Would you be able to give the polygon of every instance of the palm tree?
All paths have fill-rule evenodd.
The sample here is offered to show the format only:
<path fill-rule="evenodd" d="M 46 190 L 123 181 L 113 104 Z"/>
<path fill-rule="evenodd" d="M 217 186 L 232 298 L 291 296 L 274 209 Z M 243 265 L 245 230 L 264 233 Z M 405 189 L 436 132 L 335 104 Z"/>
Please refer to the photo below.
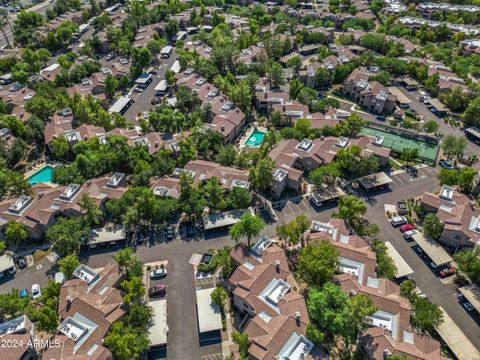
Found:
<path fill-rule="evenodd" d="M 87 221 L 90 225 L 97 224 L 101 221 L 100 220 L 102 213 L 101 211 L 96 204 L 94 199 L 90 197 L 87 193 L 83 193 L 79 201 L 79 205 L 81 209 L 85 212 L 85 217 Z"/>
<path fill-rule="evenodd" d="M 13 34 L 13 31 L 10 24 L 8 17 L 8 14 L 4 9 L 0 10 L 0 25 L 1 31 L 6 42 L 9 48 L 12 48 L 10 41 L 7 34 L 5 30 L 5 26 L 7 23 L 9 27 L 12 34 Z"/>

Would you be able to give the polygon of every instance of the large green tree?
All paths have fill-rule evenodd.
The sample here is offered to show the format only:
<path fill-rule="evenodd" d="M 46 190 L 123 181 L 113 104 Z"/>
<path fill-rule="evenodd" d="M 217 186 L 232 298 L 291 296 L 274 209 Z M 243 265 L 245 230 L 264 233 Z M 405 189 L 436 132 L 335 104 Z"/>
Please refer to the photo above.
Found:
<path fill-rule="evenodd" d="M 246 238 L 248 246 L 250 247 L 252 239 L 258 236 L 265 225 L 264 221 L 259 217 L 250 213 L 251 212 L 246 211 L 241 217 L 239 221 L 230 228 L 229 234 L 233 239 L 237 241 L 242 238 Z"/>
<path fill-rule="evenodd" d="M 441 221 L 435 213 L 430 213 L 425 216 L 425 217 L 422 224 L 425 234 L 433 238 L 438 240 L 442 234 L 443 233 L 444 225 L 442 221 Z"/>
<path fill-rule="evenodd" d="M 150 347 L 150 343 L 147 332 L 143 329 L 136 328 L 130 325 L 120 321 L 113 323 L 108 334 L 104 340 L 104 344 L 121 360 L 126 360 L 139 359 L 143 353 L 145 353 Z"/>
<path fill-rule="evenodd" d="M 60 271 L 63 272 L 67 280 L 71 278 L 74 271 L 81 264 L 78 258 L 75 254 L 70 254 L 59 260 L 58 261 L 57 263 L 59 266 Z"/>
<path fill-rule="evenodd" d="M 472 249 L 463 249 L 455 254 L 455 261 L 458 265 L 461 271 L 473 281 L 473 282 L 480 283 L 480 248 L 478 247 Z"/>
<path fill-rule="evenodd" d="M 52 245 L 54 250 L 62 256 L 78 253 L 82 244 L 88 239 L 90 229 L 84 222 L 82 218 L 78 217 L 71 218 L 59 218 L 56 223 L 46 230 L 46 238 Z"/>
<path fill-rule="evenodd" d="M 463 155 L 466 146 L 467 140 L 463 137 L 457 136 L 450 134 L 443 139 L 442 144 L 442 149 L 444 153 L 449 159 L 455 157 L 457 158 Z"/>
<path fill-rule="evenodd" d="M 443 314 L 441 310 L 437 305 L 433 303 L 427 298 L 422 298 L 418 297 L 413 303 L 413 307 L 412 324 L 418 329 L 426 333 L 433 333 L 438 326 L 443 322 Z"/>
<path fill-rule="evenodd" d="M 347 347 L 351 344 L 355 342 L 358 332 L 366 327 L 365 317 L 374 314 L 376 309 L 372 301 L 368 296 L 361 294 L 350 297 L 332 282 L 326 282 L 321 289 L 315 287 L 311 289 L 307 302 L 307 306 L 312 322 L 322 331 L 330 337 L 339 336 L 343 338 Z"/>
<path fill-rule="evenodd" d="M 7 242 L 10 245 L 14 245 L 12 244 L 18 245 L 18 244 L 23 242 L 27 239 L 28 235 L 25 225 L 16 221 L 12 221 L 14 220 L 8 222 L 7 226 L 4 231 Z"/>
<path fill-rule="evenodd" d="M 311 241 L 304 247 L 300 251 L 297 263 L 297 276 L 303 281 L 312 286 L 321 286 L 327 282 L 332 280 L 335 274 L 338 270 L 339 262 L 339 250 L 327 240 L 316 239 Z"/>

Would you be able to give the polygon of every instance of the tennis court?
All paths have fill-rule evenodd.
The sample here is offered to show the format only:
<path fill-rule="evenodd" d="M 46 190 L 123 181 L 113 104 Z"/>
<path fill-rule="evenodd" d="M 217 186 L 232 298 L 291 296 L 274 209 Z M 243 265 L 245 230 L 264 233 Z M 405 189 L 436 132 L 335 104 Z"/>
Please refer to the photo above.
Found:
<path fill-rule="evenodd" d="M 390 149 L 394 152 L 400 154 L 406 148 L 418 148 L 418 153 L 417 160 L 425 162 L 430 164 L 434 164 L 437 156 L 439 146 L 438 143 L 431 141 L 428 142 L 421 138 L 414 138 L 415 134 L 409 134 L 402 132 L 395 133 L 369 127 L 364 127 L 360 134 L 373 137 L 380 136 L 384 138 L 382 146 Z"/>

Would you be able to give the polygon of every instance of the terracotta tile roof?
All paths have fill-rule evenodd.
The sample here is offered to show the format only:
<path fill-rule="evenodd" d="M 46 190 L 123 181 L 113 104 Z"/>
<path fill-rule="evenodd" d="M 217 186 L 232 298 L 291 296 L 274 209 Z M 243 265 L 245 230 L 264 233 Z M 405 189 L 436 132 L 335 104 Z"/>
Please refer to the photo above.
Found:
<path fill-rule="evenodd" d="M 103 340 L 107 333 L 112 323 L 118 320 L 123 316 L 124 312 L 121 308 L 123 301 L 120 291 L 114 287 L 119 284 L 122 277 L 116 264 L 109 264 L 103 268 L 97 269 L 100 279 L 93 285 L 89 285 L 83 280 L 76 278 L 68 281 L 62 286 L 60 291 L 59 314 L 62 320 L 69 316 L 73 317 L 79 314 L 97 325 L 91 334 L 75 349 L 75 341 L 60 332 L 53 336 L 53 340 L 58 341 L 63 345 L 59 348 L 51 347 L 46 350 L 44 356 L 48 359 L 54 360 L 75 359 L 82 359 L 97 360 L 112 359 L 113 357 L 109 350 L 102 346 Z M 72 299 L 69 303 L 67 297 Z"/>
<path fill-rule="evenodd" d="M 440 343 L 433 339 L 425 335 L 414 333 L 413 337 L 414 341 L 414 344 L 403 342 L 396 342 L 391 336 L 390 332 L 382 328 L 376 327 L 367 329 L 359 338 L 361 344 L 367 353 L 367 358 L 375 360 L 384 360 L 387 352 L 393 355 L 406 355 L 409 359 L 420 360 L 444 360 L 448 359 L 441 355 Z"/>
<path fill-rule="evenodd" d="M 450 230 L 463 233 L 466 237 L 476 241 L 480 240 L 480 232 L 474 231 L 471 228 L 471 224 L 474 219 L 480 218 L 480 211 L 475 204 L 471 201 L 469 197 L 456 191 L 454 191 L 451 199 L 444 198 L 438 194 L 435 194 L 427 192 L 422 196 L 421 203 L 428 211 L 435 210 L 439 218 L 444 224 L 444 231 Z"/>
<path fill-rule="evenodd" d="M 308 322 L 304 322 L 301 318 L 298 321 L 295 317 L 280 315 L 266 322 L 258 316 L 255 317 L 250 321 L 245 330 L 249 334 L 251 343 L 248 352 L 257 359 L 266 360 L 276 360 L 280 351 L 287 342 L 292 334 L 305 335 Z"/>
<path fill-rule="evenodd" d="M 30 203 L 21 212 L 17 213 L 10 211 L 11 206 L 17 201 L 17 198 L 10 198 L 0 202 L 0 218 L 7 220 L 14 220 L 22 223 L 30 229 L 34 229 L 38 226 L 47 226 L 53 224 L 56 215 L 66 212 L 72 213 L 73 212 L 81 213 L 82 211 L 78 203 L 82 193 L 86 193 L 95 199 L 99 206 L 108 198 L 118 198 L 128 189 L 122 186 L 114 188 L 107 186 L 110 176 L 103 177 L 89 180 L 81 186 L 77 193 L 73 195 L 71 199 L 65 200 L 60 197 L 67 187 L 43 183 L 36 184 L 32 189 L 34 195 Z"/>
<path fill-rule="evenodd" d="M 31 339 L 30 333 L 26 333 L 24 334 L 7 334 L 0 337 L 0 342 L 3 344 L 8 344 L 10 342 L 19 346 L 2 346 L 1 357 L 2 360 L 21 360 L 25 354 L 29 349 L 28 344 Z"/>

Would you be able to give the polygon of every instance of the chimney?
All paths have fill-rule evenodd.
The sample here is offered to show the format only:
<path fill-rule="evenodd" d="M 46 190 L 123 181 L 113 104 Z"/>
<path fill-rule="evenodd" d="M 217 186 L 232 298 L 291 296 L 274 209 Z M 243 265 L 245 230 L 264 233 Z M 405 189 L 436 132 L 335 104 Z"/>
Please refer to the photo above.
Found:
<path fill-rule="evenodd" d="M 276 271 L 279 272 L 280 272 L 280 262 L 281 261 L 277 260 L 275 262 Z"/>
<path fill-rule="evenodd" d="M 295 314 L 295 318 L 297 326 L 299 326 L 300 325 L 301 315 L 299 311 L 296 311 Z"/>
<path fill-rule="evenodd" d="M 71 304 L 72 302 L 72 297 L 69 295 L 67 295 L 66 298 L 66 307 L 67 313 L 70 309 Z"/>

